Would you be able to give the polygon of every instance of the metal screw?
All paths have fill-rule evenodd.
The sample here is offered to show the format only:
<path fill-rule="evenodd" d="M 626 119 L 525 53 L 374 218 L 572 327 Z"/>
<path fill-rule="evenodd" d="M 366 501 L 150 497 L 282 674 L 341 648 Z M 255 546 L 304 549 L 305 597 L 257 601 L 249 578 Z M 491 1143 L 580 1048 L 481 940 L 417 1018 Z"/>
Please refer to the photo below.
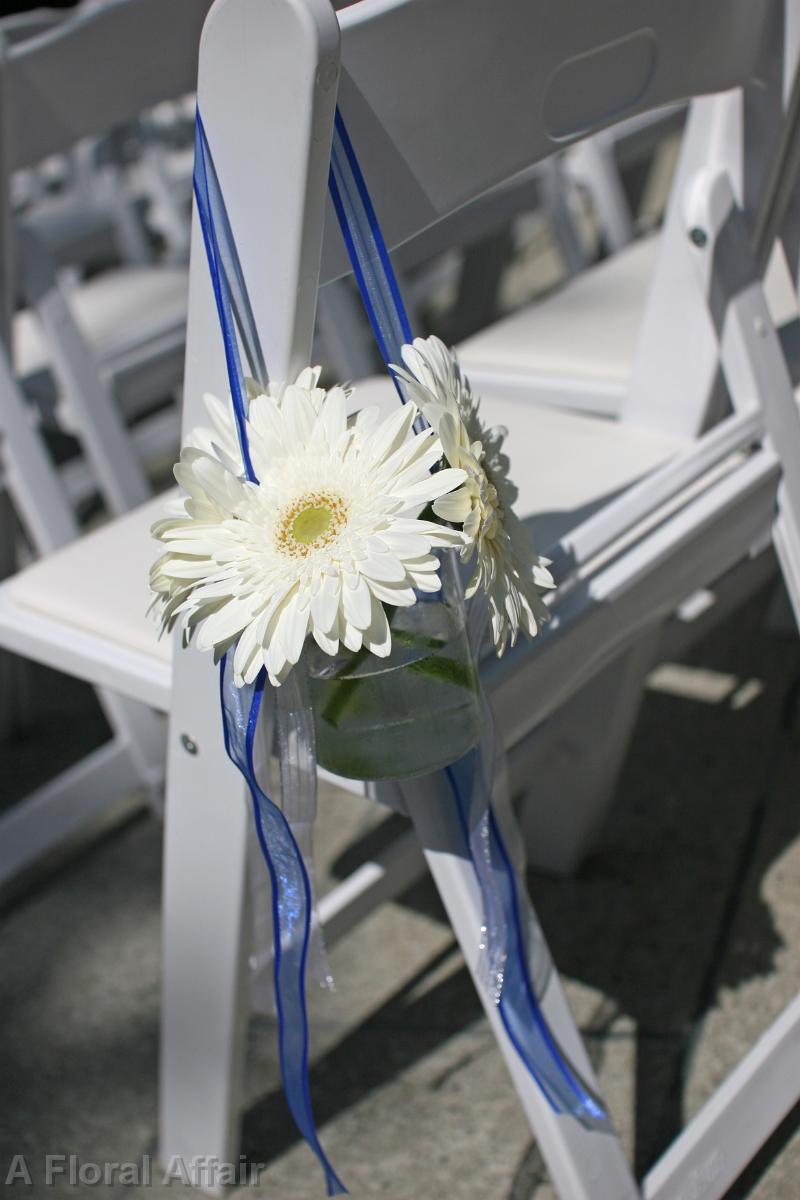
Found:
<path fill-rule="evenodd" d="M 197 744 L 188 734 L 184 733 L 180 738 L 181 744 L 186 752 L 192 755 L 197 755 L 199 751 L 199 748 Z"/>
<path fill-rule="evenodd" d="M 708 236 L 705 230 L 699 227 L 693 227 L 689 233 L 689 237 L 693 244 L 699 248 L 703 248 L 708 243 Z"/>

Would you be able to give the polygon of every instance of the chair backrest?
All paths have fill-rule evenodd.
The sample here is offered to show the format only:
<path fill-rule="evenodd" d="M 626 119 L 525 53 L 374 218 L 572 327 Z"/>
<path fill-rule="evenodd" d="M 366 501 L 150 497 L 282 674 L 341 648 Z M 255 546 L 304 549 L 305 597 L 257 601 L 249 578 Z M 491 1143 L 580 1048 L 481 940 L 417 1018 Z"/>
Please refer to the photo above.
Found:
<path fill-rule="evenodd" d="M 476 197 L 581 136 L 651 107 L 745 83 L 757 67 L 765 31 L 780 1 L 755 5 L 745 0 L 557 0 L 360 0 L 334 16 L 327 0 L 215 0 L 202 38 L 198 96 L 248 282 L 268 367 L 275 377 L 287 376 L 308 361 L 317 285 L 349 270 L 331 209 L 322 234 L 332 117 L 337 94 L 390 246 L 400 244 Z M 201 417 L 194 400 L 207 388 L 227 389 L 202 241 L 194 230 L 186 388 L 187 421 Z"/>
<path fill-rule="evenodd" d="M 48 155 L 68 150 L 81 138 L 100 133 L 135 117 L 159 101 L 193 91 L 196 79 L 197 47 L 210 0 L 113 0 L 101 7 L 72 17 L 41 34 L 8 47 L 2 61 L 4 114 L 7 142 L 3 150 L 6 171 L 31 165 Z"/>
<path fill-rule="evenodd" d="M 688 96 L 721 91 L 746 82 L 757 64 L 768 5 L 724 0 L 699 5 L 690 0 L 526 0 L 494 0 L 364 0 L 342 12 L 342 73 L 340 103 L 359 154 L 389 245 L 396 245 L 484 191 L 580 137 L 632 115 Z M 324 278 L 335 261 L 326 251 Z"/>
<path fill-rule="evenodd" d="M 9 208 L 9 183 L 12 171 L 35 164 L 45 157 L 70 150 L 82 138 L 98 134 L 136 117 L 151 105 L 192 91 L 196 85 L 198 43 L 211 0 L 111 0 L 102 7 L 73 15 L 30 37 L 0 45 L 0 216 L 0 294 L 5 302 L 0 332 L 5 338 L 12 304 L 14 268 L 12 220 Z"/>
<path fill-rule="evenodd" d="M 11 14 L 1 19 L 0 26 L 0 42 L 5 47 L 51 29 L 67 18 L 69 10 L 46 8 L 39 8 L 33 10 Z"/>

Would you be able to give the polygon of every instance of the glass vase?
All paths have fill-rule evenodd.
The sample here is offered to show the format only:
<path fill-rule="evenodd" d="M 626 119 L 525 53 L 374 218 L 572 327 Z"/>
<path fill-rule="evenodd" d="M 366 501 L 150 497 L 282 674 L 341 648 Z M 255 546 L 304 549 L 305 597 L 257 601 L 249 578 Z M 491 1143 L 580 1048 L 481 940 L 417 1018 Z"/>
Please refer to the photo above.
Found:
<path fill-rule="evenodd" d="M 382 659 L 366 651 L 345 651 L 332 658 L 310 642 L 307 654 L 308 677 L 315 725 L 317 759 L 320 765 L 336 774 L 350 778 L 370 780 L 407 778 L 435 771 L 457 760 L 479 741 L 482 719 L 477 677 L 467 637 L 463 596 L 454 557 L 449 551 L 441 556 L 442 591 L 422 597 L 415 605 L 389 611 L 392 640 L 391 655 Z"/>

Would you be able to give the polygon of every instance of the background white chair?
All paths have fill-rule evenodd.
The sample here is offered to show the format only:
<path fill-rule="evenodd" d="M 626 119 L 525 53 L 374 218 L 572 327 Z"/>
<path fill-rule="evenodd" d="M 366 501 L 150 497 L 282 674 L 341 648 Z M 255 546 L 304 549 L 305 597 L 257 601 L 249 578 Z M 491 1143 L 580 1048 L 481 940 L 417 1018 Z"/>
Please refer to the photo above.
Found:
<path fill-rule="evenodd" d="M 0 422 L 3 481 L 27 537 L 26 554 L 45 555 L 80 535 L 77 504 L 100 489 L 112 511 L 122 511 L 151 492 L 139 457 L 142 447 L 128 433 L 97 352 L 110 345 L 118 367 L 126 362 L 141 381 L 150 376 L 138 397 L 166 395 L 180 379 L 185 315 L 186 276 L 179 280 L 184 314 L 179 327 L 166 322 L 155 301 L 174 292 L 174 272 L 120 265 L 66 292 L 56 271 L 58 245 L 47 244 L 48 223 L 37 221 L 42 211 L 31 201 L 22 226 L 7 198 L 2 212 L 7 257 L 0 259 L 11 338 L 32 348 L 55 373 L 60 390 L 58 412 L 81 439 L 91 465 L 78 458 L 57 469 L 42 438 L 47 416 L 23 390 L 33 371 L 30 356 L 22 379 L 13 371 L 9 339 L 0 347 Z M 195 82 L 198 40 L 204 11 L 195 3 L 171 5 L 169 20 L 159 22 L 165 38 L 146 72 L 122 51 L 116 55 L 129 69 L 110 67 L 104 79 L 87 75 L 87 62 L 98 60 L 98 47 L 149 45 L 156 6 L 146 0 L 128 0 L 90 18 L 72 17 L 49 23 L 44 35 L 14 41 L 0 61 L 5 96 L 6 154 L 1 166 L 7 194 L 12 172 L 49 154 L 70 152 L 76 141 L 96 136 L 108 122 L 132 118 L 158 98 L 182 93 Z M 164 733 L 162 724 L 141 706 L 130 706 L 115 694 L 99 696 L 112 730 L 111 741 L 10 809 L 0 819 L 0 878 L 7 879 L 72 833 L 126 791 L 139 786 L 148 799 L 159 796 L 164 774 Z M 6 718 L 31 698 L 18 666 L 11 662 L 2 680 Z M 12 570 L 19 547 L 14 521 L 6 518 L 2 531 L 2 555 L 6 571 Z M 174 406 L 166 421 L 157 417 L 156 432 L 169 435 L 166 453 L 177 440 L 178 413 Z M 33 308 L 11 315 L 18 292 L 26 290 Z M 168 378 L 162 369 L 171 355 Z"/>
<path fill-rule="evenodd" d="M 148 505 L 25 572 L 0 591 L 0 636 L 31 655 L 172 713 L 165 881 L 165 968 L 161 1154 L 218 1155 L 221 1161 L 235 1161 L 237 1094 L 244 1012 L 247 810 L 221 743 L 213 667 L 200 654 L 181 654 L 172 679 L 168 648 L 157 647 L 142 615 L 145 569 L 153 553 L 146 533 L 154 507 Z M 742 412 L 698 441 L 611 428 L 601 420 L 486 395 L 486 414 L 511 415 L 511 452 L 519 464 L 537 431 L 554 446 L 599 455 L 602 442 L 611 465 L 586 503 L 604 500 L 589 521 L 560 525 L 563 588 L 552 627 L 540 640 L 486 671 L 513 771 L 525 769 L 525 738 L 645 628 L 656 624 L 692 590 L 730 568 L 768 535 L 781 471 L 777 455 L 759 444 L 764 422 L 760 408 Z M 199 94 L 272 375 L 286 378 L 309 358 L 338 57 L 336 24 L 323 0 L 220 0 L 204 36 Z M 525 69 L 508 70 L 509 95 L 470 95 L 488 129 L 463 108 L 442 155 L 441 124 L 416 119 L 439 110 L 443 85 L 469 95 L 457 78 L 438 69 L 452 21 L 464 21 L 464 5 L 362 1 L 342 14 L 344 64 L 342 103 L 389 238 L 395 242 L 551 148 L 545 133 L 535 127 L 539 86 L 579 50 L 639 30 L 640 5 L 595 6 L 596 28 L 586 29 L 566 3 L 549 42 L 542 46 L 535 6 L 506 0 L 500 12 L 475 3 L 452 69 L 475 77 L 469 55 L 496 21 L 506 31 L 510 56 L 524 48 Z M 489 1015 L 561 1195 L 613 1200 L 638 1194 L 617 1142 L 556 1118 L 517 1061 L 489 1001 Z M 649 16 L 664 52 L 641 105 L 745 80 L 753 67 L 761 16 L 742 3 L 731 26 L 729 3 L 703 16 L 716 55 L 687 62 L 677 37 L 690 10 L 654 3 Z M 405 795 L 470 966 L 476 968 L 480 907 L 465 864 L 450 852 L 450 830 L 435 826 L 444 807 L 430 804 L 429 783 Z M 227 392 L 210 283 L 195 228 L 186 387 L 188 425 L 201 419 L 197 398 L 204 389 Z M 727 1161 L 718 1196 L 790 1098 L 792 1069 L 784 1032 L 758 1066 L 782 1081 Z M 554 973 L 542 1004 L 569 1053 L 592 1078 Z M 429 62 L 415 58 L 415 88 L 408 98 L 406 37 L 418 42 L 421 21 L 443 22 L 424 44 L 436 53 Z M 561 499 L 555 491 L 538 502 L 534 485 L 517 471 L 527 512 Z M 660 1175 L 672 1186 L 695 1152 L 685 1144 Z M 256 46 L 262 68 L 255 82 L 230 68 Z M 299 102 L 290 115 L 265 121 L 290 83 Z M 341 253 L 332 237 L 326 244 L 323 279 L 342 269 Z M 478 128 L 482 155 L 464 154 L 458 140 Z M 533 129 L 507 120 L 506 105 L 530 116 Z M 251 155 L 252 133 L 257 125 L 263 154 Z M 211 947 L 216 965 L 212 979 L 203 967 Z M 370 895 L 392 892 L 387 877 Z M 265 231 L 264 206 L 274 218 Z M 530 45 L 543 59 L 531 63 Z"/>
<path fill-rule="evenodd" d="M 140 231 L 141 253 L 132 252 L 128 238 L 126 261 L 81 280 L 79 260 L 77 281 L 67 284 L 62 275 L 70 240 L 62 226 L 75 210 L 15 213 L 11 207 L 9 183 L 15 172 L 31 168 L 52 155 L 71 155 L 77 177 L 72 187 L 78 206 L 90 191 L 93 208 L 133 230 L 136 217 L 117 170 L 93 164 L 91 139 L 131 120 L 158 101 L 185 94 L 193 85 L 192 52 L 208 4 L 171 4 L 159 21 L 158 47 L 154 50 L 147 0 L 126 0 L 83 15 L 71 15 L 51 28 L 7 46 L 0 65 L 3 81 L 6 136 L 1 170 L 4 187 L 3 233 L 0 273 L 4 317 L 4 339 L 16 371 L 34 397 L 44 403 L 53 394 L 59 424 L 79 440 L 99 491 L 112 512 L 122 512 L 151 493 L 143 463 L 176 442 L 178 411 L 163 404 L 180 384 L 185 333 L 187 280 L 185 269 L 146 261 L 146 241 Z M 115 65 L 104 74 L 87 74 L 87 62 L 103 63 L 109 27 L 125 25 L 129 35 L 128 63 Z M 161 404 L 161 411 L 129 438 L 125 429 L 126 418 L 142 417 Z M 72 96 L 72 108 L 67 112 L 62 97 Z M 18 298 L 29 307 L 15 313 Z"/>

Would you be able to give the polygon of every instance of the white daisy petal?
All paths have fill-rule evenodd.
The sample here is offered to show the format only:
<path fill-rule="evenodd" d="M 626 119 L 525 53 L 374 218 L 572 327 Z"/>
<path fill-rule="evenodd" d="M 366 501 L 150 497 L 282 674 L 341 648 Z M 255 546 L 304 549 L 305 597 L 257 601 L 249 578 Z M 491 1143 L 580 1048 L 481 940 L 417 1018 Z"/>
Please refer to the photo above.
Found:
<path fill-rule="evenodd" d="M 402 561 L 411 558 L 418 558 L 426 553 L 430 544 L 430 539 L 421 534 L 417 535 L 391 531 L 381 536 L 381 541 L 391 554 Z"/>
<path fill-rule="evenodd" d="M 372 603 L 370 590 L 365 579 L 359 575 L 356 580 L 355 585 L 351 587 L 346 579 L 342 592 L 342 607 L 347 620 L 361 630 L 365 629 L 369 624 L 371 617 L 371 609 Z"/>
<path fill-rule="evenodd" d="M 390 457 L 407 439 L 417 415 L 417 407 L 412 403 L 408 403 L 394 411 L 390 416 L 382 421 L 371 435 L 365 447 L 375 463 L 379 464 Z"/>
<path fill-rule="evenodd" d="M 294 384 L 287 387 L 282 398 L 281 409 L 286 425 L 287 439 L 297 442 L 308 440 L 311 436 L 317 414 L 312 401 L 305 389 Z"/>
<path fill-rule="evenodd" d="M 412 486 L 404 488 L 398 494 L 404 501 L 407 507 L 433 500 L 463 483 L 466 478 L 466 473 L 461 469 L 447 468 L 420 481 Z"/>
<path fill-rule="evenodd" d="M 329 447 L 334 447 L 347 428 L 346 396 L 342 388 L 335 388 L 329 393 L 323 409 L 318 419 L 317 426 L 325 434 Z"/>
<path fill-rule="evenodd" d="M 368 558 L 359 561 L 359 569 L 363 576 L 371 580 L 393 583 L 405 581 L 406 571 L 404 564 L 391 553 L 372 555 Z"/>
<path fill-rule="evenodd" d="M 357 652 L 361 649 L 363 642 L 363 635 L 360 629 L 346 621 L 345 621 L 341 639 L 347 649 L 353 652 Z"/>
<path fill-rule="evenodd" d="M 321 372 L 321 366 L 304 368 L 297 377 L 296 386 L 309 391 L 316 388 Z"/>
<path fill-rule="evenodd" d="M 455 491 L 438 498 L 433 505 L 434 512 L 444 520 L 463 524 L 467 519 L 472 511 L 472 500 L 468 488 L 460 487 Z"/>
<path fill-rule="evenodd" d="M 352 427 L 358 432 L 362 438 L 366 438 L 371 435 L 380 423 L 382 416 L 381 409 L 377 406 L 370 406 L 359 410 L 351 417 Z"/>
<path fill-rule="evenodd" d="M 258 620 L 253 621 L 244 629 L 236 647 L 233 664 L 235 676 L 243 683 L 249 683 L 254 680 L 263 663 L 262 640 L 267 623 L 267 614 L 263 614 Z"/>
<path fill-rule="evenodd" d="M 275 636 L 280 642 L 288 663 L 294 665 L 300 657 L 308 628 L 310 613 L 308 606 L 302 607 L 295 603 L 288 603 L 284 605 L 280 620 L 275 632 Z"/>
<path fill-rule="evenodd" d="M 341 581 L 338 576 L 325 576 L 318 591 L 313 597 L 311 603 L 311 613 L 314 628 L 329 630 L 333 628 L 340 601 Z"/>
<path fill-rule="evenodd" d="M 319 624 L 315 623 L 312 626 L 312 635 L 318 646 L 326 653 L 332 656 L 337 655 L 339 648 L 338 632 L 334 633 L 328 633 Z M 335 628 L 338 631 L 338 621 Z"/>
<path fill-rule="evenodd" d="M 374 596 L 382 602 L 395 607 L 409 607 L 416 603 L 416 597 L 414 589 L 407 581 L 402 585 L 393 585 L 374 580 L 370 582 L 370 589 Z"/>
<path fill-rule="evenodd" d="M 391 651 L 392 639 L 388 620 L 385 611 L 379 601 L 373 597 L 371 619 L 369 625 L 364 632 L 364 644 L 370 652 L 380 657 L 387 657 Z"/>
<path fill-rule="evenodd" d="M 198 630 L 197 643 L 199 649 L 207 650 L 236 636 L 248 625 L 253 616 L 252 598 L 247 600 L 237 600 L 225 605 L 203 621 Z"/>

